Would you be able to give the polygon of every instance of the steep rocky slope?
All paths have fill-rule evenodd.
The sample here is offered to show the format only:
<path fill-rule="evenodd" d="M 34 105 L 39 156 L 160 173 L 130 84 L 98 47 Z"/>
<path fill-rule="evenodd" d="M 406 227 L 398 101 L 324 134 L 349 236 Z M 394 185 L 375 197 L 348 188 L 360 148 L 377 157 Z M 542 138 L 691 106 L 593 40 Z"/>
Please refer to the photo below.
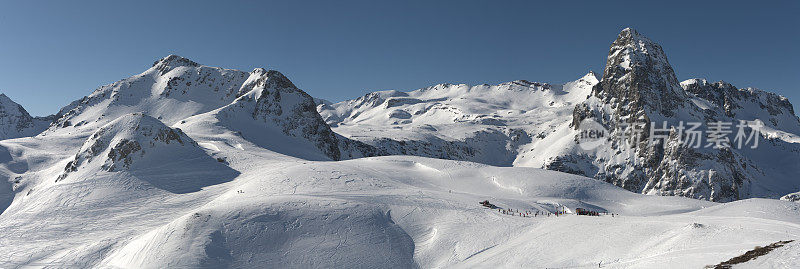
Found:
<path fill-rule="evenodd" d="M 232 132 L 259 146 L 286 155 L 315 160 L 339 160 L 376 155 L 378 150 L 365 144 L 345 138 L 333 132 L 317 112 L 315 103 L 309 95 L 295 86 L 291 81 L 278 71 L 256 68 L 250 75 L 236 95 L 237 97 L 233 102 L 218 109 L 183 120 L 175 125 L 192 131 L 203 132 L 212 129 Z"/>

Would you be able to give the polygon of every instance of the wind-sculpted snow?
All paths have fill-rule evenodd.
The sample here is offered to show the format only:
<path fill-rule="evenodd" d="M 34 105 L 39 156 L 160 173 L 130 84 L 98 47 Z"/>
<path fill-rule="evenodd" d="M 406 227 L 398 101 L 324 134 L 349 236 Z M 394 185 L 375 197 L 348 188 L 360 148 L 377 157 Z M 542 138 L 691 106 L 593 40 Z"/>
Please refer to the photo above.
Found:
<path fill-rule="evenodd" d="M 146 233 L 134 239 L 108 256 L 103 262 L 111 267 L 134 268 L 193 267 L 198 268 L 285 267 L 298 268 L 339 267 L 371 267 L 377 265 L 388 267 L 411 268 L 416 264 L 413 259 L 414 245 L 412 239 L 402 230 L 380 206 L 350 203 L 336 199 L 320 199 L 311 204 L 303 196 L 295 199 L 267 199 L 263 202 L 253 203 L 236 202 L 223 206 L 200 210 L 180 217 L 170 223 Z M 228 210 L 232 205 L 236 211 Z"/>
<path fill-rule="evenodd" d="M 122 175 L 101 174 L 75 182 L 45 186 L 18 201 L 0 216 L 0 266 L 136 267 L 141 268 L 186 267 L 259 267 L 263 266 L 316 267 L 444 267 L 455 266 L 488 267 L 505 266 L 533 268 L 590 266 L 645 267 L 659 266 L 694 267 L 715 264 L 762 245 L 800 235 L 796 203 L 759 198 L 730 206 L 680 197 L 650 196 L 632 193 L 611 184 L 579 176 L 533 168 L 511 167 L 503 168 L 474 163 L 403 156 L 367 158 L 337 162 L 317 162 L 300 160 L 278 161 L 263 158 L 257 147 L 247 151 L 219 146 L 232 167 L 243 173 L 233 181 L 211 186 L 200 191 L 178 194 L 108 183 L 126 178 Z M 521 217 L 483 208 L 477 202 L 487 199 L 502 209 L 547 213 L 551 216 Z M 551 214 L 562 209 L 574 211 L 577 206 L 616 214 L 594 217 Z"/>

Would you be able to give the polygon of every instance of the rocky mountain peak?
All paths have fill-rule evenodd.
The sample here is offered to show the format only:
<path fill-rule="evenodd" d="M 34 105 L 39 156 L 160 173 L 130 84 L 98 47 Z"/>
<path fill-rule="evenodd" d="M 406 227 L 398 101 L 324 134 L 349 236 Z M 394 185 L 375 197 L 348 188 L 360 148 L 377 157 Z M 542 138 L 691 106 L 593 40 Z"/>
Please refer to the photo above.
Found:
<path fill-rule="evenodd" d="M 268 71 L 264 68 L 258 67 L 260 68 L 254 68 L 254 70 L 249 73 L 251 74 L 266 74 Z"/>
<path fill-rule="evenodd" d="M 36 135 L 46 129 L 52 119 L 50 118 L 43 118 L 33 117 L 20 105 L 12 100 L 4 94 L 0 93 L 0 139 L 5 139 Z"/>
<path fill-rule="evenodd" d="M 632 28 L 628 27 L 627 27 L 622 30 L 618 36 L 618 39 L 625 38 L 639 39 L 651 42 L 648 38 L 642 35 L 636 30 Z"/>
<path fill-rule="evenodd" d="M 576 130 L 584 119 L 590 118 L 604 125 L 610 132 L 607 146 L 594 149 L 592 163 L 588 164 L 583 157 L 567 154 L 553 158 L 545 167 L 552 169 L 591 176 L 636 192 L 666 195 L 679 195 L 715 201 L 728 201 L 760 195 L 762 186 L 769 186 L 771 180 L 785 176 L 767 176 L 771 162 L 760 161 L 756 151 L 771 152 L 784 152 L 784 157 L 795 158 L 797 150 L 792 138 L 785 140 L 775 139 L 761 145 L 762 149 L 725 147 L 717 148 L 706 145 L 693 145 L 685 143 L 686 135 L 672 129 L 664 140 L 651 139 L 650 123 L 678 126 L 682 122 L 708 123 L 719 122 L 761 121 L 768 127 L 779 131 L 769 136 L 782 137 L 794 137 L 794 133 L 800 132 L 800 122 L 786 99 L 774 94 L 752 89 L 739 89 L 724 81 L 710 83 L 704 79 L 692 79 L 679 84 L 661 46 L 629 27 L 622 31 L 611 46 L 603 78 L 592 90 L 593 96 L 575 107 L 571 126 Z M 634 131 L 631 126 L 645 126 L 642 135 L 631 135 Z"/>
<path fill-rule="evenodd" d="M 237 96 L 241 96 L 248 93 L 254 89 L 260 88 L 293 89 L 297 88 L 288 78 L 278 71 L 274 70 L 267 70 L 263 68 L 256 68 L 251 72 L 247 80 L 243 83 L 238 92 Z"/>
<path fill-rule="evenodd" d="M 622 117 L 638 118 L 644 114 L 658 113 L 670 118 L 687 97 L 680 85 L 662 47 L 633 29 L 627 27 L 618 36 L 611 46 L 602 80 L 593 88 L 593 94 L 606 103 L 614 102 L 618 104 L 617 111 Z"/>
<path fill-rule="evenodd" d="M 288 78 L 278 71 L 274 70 L 270 70 L 265 74 L 268 78 L 267 82 L 269 86 L 273 87 L 288 88 L 297 88 Z"/>
<path fill-rule="evenodd" d="M 28 118 L 31 117 L 27 111 L 20 105 L 12 100 L 4 94 L 0 93 L 0 111 L 1 115 L 11 116 L 9 115 L 26 117 Z"/>
<path fill-rule="evenodd" d="M 172 54 L 156 61 L 152 66 L 153 67 L 159 70 L 162 75 L 177 67 L 185 66 L 192 67 L 197 67 L 201 65 L 184 57 Z"/>
<path fill-rule="evenodd" d="M 233 126 L 234 129 L 246 131 L 251 128 L 262 128 L 268 125 L 274 125 L 280 129 L 284 135 L 303 138 L 313 143 L 323 153 L 334 160 L 340 160 L 341 153 L 338 147 L 339 142 L 336 136 L 330 129 L 316 110 L 316 105 L 312 97 L 298 88 L 286 77 L 278 71 L 258 68 L 251 72 L 249 77 L 242 85 L 237 95 L 237 100 L 230 105 L 223 108 L 220 112 L 225 115 L 248 115 L 258 122 L 263 122 L 255 127 L 246 128 L 241 126 Z"/>
<path fill-rule="evenodd" d="M 199 64 L 186 58 L 176 55 L 172 54 L 158 60 L 154 62 L 153 66 L 162 65 L 170 65 L 174 67 L 181 66 L 199 66 Z"/>

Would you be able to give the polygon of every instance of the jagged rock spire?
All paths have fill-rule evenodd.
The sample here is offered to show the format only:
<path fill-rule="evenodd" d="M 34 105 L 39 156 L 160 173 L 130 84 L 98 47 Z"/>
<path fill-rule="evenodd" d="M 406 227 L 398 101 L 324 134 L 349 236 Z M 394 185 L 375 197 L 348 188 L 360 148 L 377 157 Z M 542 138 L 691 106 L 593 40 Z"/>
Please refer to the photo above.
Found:
<path fill-rule="evenodd" d="M 602 100 L 609 102 L 613 99 L 621 105 L 617 111 L 624 116 L 636 116 L 637 112 L 655 112 L 670 117 L 686 97 L 661 46 L 652 41 L 635 30 L 630 28 L 625 28 L 611 45 L 602 81 L 593 88 L 593 94 Z"/>

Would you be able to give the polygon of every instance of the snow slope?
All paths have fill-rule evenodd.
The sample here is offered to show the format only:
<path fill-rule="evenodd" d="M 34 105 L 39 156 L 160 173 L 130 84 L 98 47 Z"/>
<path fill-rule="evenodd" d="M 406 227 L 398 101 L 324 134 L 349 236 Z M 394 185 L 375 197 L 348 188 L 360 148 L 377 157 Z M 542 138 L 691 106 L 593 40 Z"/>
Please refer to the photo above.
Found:
<path fill-rule="evenodd" d="M 517 81 L 495 85 L 464 85 L 442 84 L 409 92 L 389 91 L 375 92 L 356 99 L 331 105 L 321 104 L 317 109 L 335 131 L 347 137 L 367 143 L 393 155 L 415 155 L 448 159 L 472 161 L 501 166 L 509 166 L 527 162 L 520 154 L 533 148 L 533 141 L 548 135 L 571 117 L 574 105 L 587 97 L 598 80 L 592 72 L 577 80 L 561 85 L 555 85 L 525 81 Z"/>
<path fill-rule="evenodd" d="M 800 238 L 800 203 L 771 199 L 746 199 L 724 204 L 683 197 L 638 194 L 593 178 L 530 167 L 499 167 L 473 161 L 509 166 L 520 161 L 515 152 L 536 153 L 544 143 L 569 143 L 574 104 L 587 96 L 598 82 L 593 74 L 562 86 L 520 81 L 493 86 L 442 85 L 409 93 L 385 92 L 367 96 L 342 108 L 338 104 L 317 103 L 278 72 L 257 69 L 250 73 L 203 66 L 176 56 L 168 56 L 140 75 L 106 86 L 61 110 L 56 121 L 43 134 L 0 141 L 0 267 L 196 268 L 253 267 L 432 267 L 617 268 L 694 268 L 720 263 L 757 246 Z M 797 256 L 776 254 L 793 252 L 795 244 L 755 260 L 763 264 L 796 264 Z M 333 132 L 323 120 L 342 119 L 335 129 L 354 132 L 348 136 L 390 134 L 390 138 L 362 139 L 373 146 L 353 141 Z M 374 154 L 420 154 L 440 151 L 462 161 L 409 156 L 362 157 Z M 611 214 L 591 217 L 575 215 L 577 207 Z M 487 199 L 500 208 L 490 210 L 477 203 Z M 525 211 L 534 212 L 534 217 L 523 217 Z"/>
<path fill-rule="evenodd" d="M 5 265 L 61 265 L 135 268 L 288 266 L 296 267 L 361 266 L 438 267 L 461 266 L 554 267 L 594 267 L 598 262 L 617 267 L 696 267 L 716 263 L 740 254 L 754 246 L 800 236 L 799 204 L 775 200 L 746 200 L 730 204 L 717 204 L 693 199 L 635 194 L 609 184 L 579 176 L 531 168 L 500 168 L 474 163 L 411 157 L 377 157 L 337 162 L 262 159 L 268 150 L 250 147 L 246 152 L 233 147 L 220 147 L 233 169 L 241 173 L 233 180 L 187 193 L 168 192 L 156 186 L 128 184 L 122 176 L 100 175 L 71 183 L 44 186 L 18 201 L 0 216 L 0 225 L 5 227 L 0 238 L 0 260 Z M 576 207 L 612 212 L 620 215 L 591 217 L 573 215 L 529 218 L 505 215 L 476 204 L 485 198 L 506 209 L 552 212 L 565 205 L 571 212 Z M 197 169 L 203 165 L 186 165 Z"/>

